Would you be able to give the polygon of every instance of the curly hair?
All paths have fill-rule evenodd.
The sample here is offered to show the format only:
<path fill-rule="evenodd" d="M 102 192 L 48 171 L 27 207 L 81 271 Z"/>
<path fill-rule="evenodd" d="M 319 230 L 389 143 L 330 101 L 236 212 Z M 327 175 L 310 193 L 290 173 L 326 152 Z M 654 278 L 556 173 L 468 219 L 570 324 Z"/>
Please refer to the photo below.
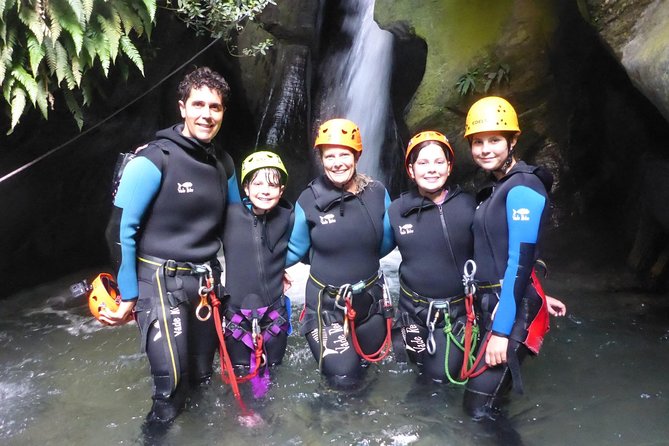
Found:
<path fill-rule="evenodd" d="M 226 104 L 230 90 L 228 83 L 223 76 L 208 67 L 204 66 L 195 69 L 187 74 L 179 84 L 178 89 L 178 96 L 181 101 L 186 102 L 191 93 L 191 89 L 198 89 L 204 86 L 220 93 L 224 105 Z"/>

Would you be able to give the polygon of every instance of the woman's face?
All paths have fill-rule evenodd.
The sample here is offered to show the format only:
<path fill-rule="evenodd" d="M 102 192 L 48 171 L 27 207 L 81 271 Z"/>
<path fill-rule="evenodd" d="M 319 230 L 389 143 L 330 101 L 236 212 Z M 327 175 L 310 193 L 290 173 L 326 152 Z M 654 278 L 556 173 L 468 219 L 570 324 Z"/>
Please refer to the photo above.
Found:
<path fill-rule="evenodd" d="M 352 151 L 348 148 L 342 146 L 326 145 L 321 148 L 321 159 L 324 167 L 324 171 L 329 180 L 337 187 L 342 188 L 353 178 L 355 171 L 356 160 Z"/>
<path fill-rule="evenodd" d="M 511 148 L 509 145 L 503 133 L 492 131 L 473 134 L 471 138 L 471 149 L 472 157 L 475 163 L 488 172 L 494 172 L 502 169 L 506 161 L 509 154 L 509 150 L 515 145 L 517 138 L 515 135 L 511 141 Z"/>
<path fill-rule="evenodd" d="M 443 188 L 450 173 L 451 166 L 442 148 L 436 144 L 431 144 L 421 148 L 414 163 L 409 165 L 409 174 L 416 184 L 421 195 L 432 194 L 439 191 Z"/>

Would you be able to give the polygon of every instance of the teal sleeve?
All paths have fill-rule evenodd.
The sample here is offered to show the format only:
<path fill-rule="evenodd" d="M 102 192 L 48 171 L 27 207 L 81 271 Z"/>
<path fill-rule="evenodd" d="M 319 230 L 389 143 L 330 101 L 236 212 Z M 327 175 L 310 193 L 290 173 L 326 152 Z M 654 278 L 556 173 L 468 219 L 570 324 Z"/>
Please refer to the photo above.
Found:
<path fill-rule="evenodd" d="M 383 223 L 383 236 L 381 244 L 380 253 L 380 257 L 383 257 L 390 253 L 396 246 L 394 236 L 390 222 L 388 211 L 391 203 L 390 197 L 386 189 L 385 194 L 385 209 Z"/>
<path fill-rule="evenodd" d="M 309 228 L 304 211 L 298 202 L 295 206 L 294 216 L 295 215 L 293 228 L 290 237 L 286 262 L 286 267 L 289 267 L 299 262 L 308 252 L 311 246 Z"/>

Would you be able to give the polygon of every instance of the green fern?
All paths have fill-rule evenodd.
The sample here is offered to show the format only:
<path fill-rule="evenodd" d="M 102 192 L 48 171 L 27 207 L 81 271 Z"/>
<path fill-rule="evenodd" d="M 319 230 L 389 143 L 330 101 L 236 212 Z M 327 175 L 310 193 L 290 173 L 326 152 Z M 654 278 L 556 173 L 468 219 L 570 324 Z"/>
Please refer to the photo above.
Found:
<path fill-rule="evenodd" d="M 142 74 L 144 74 L 144 68 L 143 61 L 137 49 L 132 42 L 127 36 L 122 36 L 120 40 L 122 50 L 129 59 L 135 64 Z"/>
<path fill-rule="evenodd" d="M 20 118 L 25 110 L 26 102 L 26 94 L 23 89 L 19 88 L 14 88 L 12 91 L 11 98 L 9 101 L 11 105 L 11 130 L 19 123 Z"/>

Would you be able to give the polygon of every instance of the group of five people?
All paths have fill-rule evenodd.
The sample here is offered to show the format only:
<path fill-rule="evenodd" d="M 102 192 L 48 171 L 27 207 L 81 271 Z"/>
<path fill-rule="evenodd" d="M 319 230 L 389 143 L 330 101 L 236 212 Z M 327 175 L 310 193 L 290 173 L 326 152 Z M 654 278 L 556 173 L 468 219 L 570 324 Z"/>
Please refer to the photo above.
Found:
<path fill-rule="evenodd" d="M 360 381 L 365 363 L 378 361 L 388 354 L 394 339 L 396 359 L 409 358 L 427 378 L 465 385 L 464 408 L 473 417 L 491 416 L 509 385 L 520 386 L 519 365 L 528 354 L 537 354 L 548 325 L 548 314 L 563 315 L 567 310 L 561 301 L 544 295 L 534 273 L 539 238 L 548 218 L 551 177 L 544 169 L 519 162 L 513 153 L 520 130 L 514 108 L 501 97 L 486 97 L 471 106 L 464 131 L 475 163 L 491 175 L 492 183 L 476 198 L 456 186 L 446 186 L 456 158 L 449 140 L 439 131 L 422 131 L 409 140 L 404 167 L 414 186 L 392 202 L 384 185 L 355 169 L 363 149 L 360 128 L 348 119 L 331 119 L 320 125 L 314 145 L 324 173 L 309 183 L 293 206 L 281 197 L 289 174 L 279 156 L 269 151 L 254 152 L 242 162 L 240 182 L 245 196 L 241 200 L 234 166 L 228 154 L 220 161 L 214 155 L 212 141 L 221 127 L 229 89 L 224 77 L 204 66 L 188 74 L 179 86 L 179 106 L 183 123 L 164 130 L 126 166 L 115 201 L 113 238 L 120 249 L 118 279 L 122 300 L 118 310 L 101 309 L 100 320 L 107 325 L 121 325 L 134 317 L 140 329 L 142 350 L 148 355 L 154 387 L 149 422 L 169 423 L 184 406 L 190 388 L 210 380 L 215 350 L 220 347 L 213 318 L 203 317 L 202 305 L 220 313 L 225 353 L 236 366 L 248 366 L 256 377 L 268 377 L 269 366 L 282 362 L 290 329 L 291 305 L 284 292 L 290 283 L 284 269 L 301 261 L 311 265 L 299 327 L 322 373 L 334 387 L 346 387 Z M 395 315 L 388 286 L 380 270 L 380 259 L 397 247 L 401 255 L 399 298 Z M 470 294 L 463 285 L 463 271 L 471 270 Z M 226 268 L 216 259 L 222 245 Z"/>

